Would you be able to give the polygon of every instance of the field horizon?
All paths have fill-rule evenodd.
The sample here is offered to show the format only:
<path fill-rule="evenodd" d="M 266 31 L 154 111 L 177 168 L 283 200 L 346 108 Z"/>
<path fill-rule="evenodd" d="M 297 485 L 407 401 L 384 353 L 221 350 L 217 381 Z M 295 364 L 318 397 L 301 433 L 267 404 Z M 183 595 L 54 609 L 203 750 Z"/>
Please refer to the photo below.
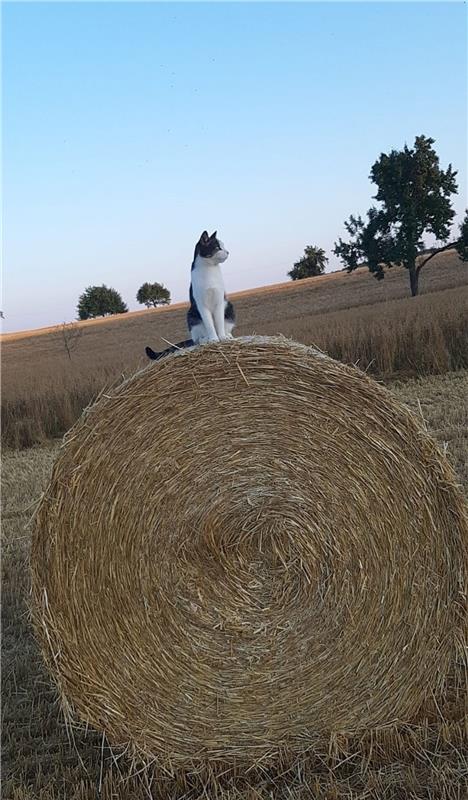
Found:
<path fill-rule="evenodd" d="M 125 319 L 169 312 L 188 308 L 189 301 L 182 301 L 172 302 L 168 305 L 155 308 L 144 308 L 126 312 L 122 314 L 116 314 L 84 320 L 75 319 L 64 324 L 71 324 L 84 328 L 95 325 L 100 325 L 110 322 L 121 322 Z M 276 283 L 258 286 L 229 293 L 229 298 L 234 301 L 246 297 L 283 291 L 287 292 L 289 288 L 293 288 L 296 282 L 289 280 Z M 56 324 L 30 329 L 8 332 L 0 334 L 0 343 L 35 336 L 40 336 L 59 331 L 64 323 Z M 302 279 L 301 284 L 306 285 L 343 275 L 344 270 L 337 270 L 318 276 Z M 367 268 L 359 267 L 354 274 L 367 272 Z"/>
<path fill-rule="evenodd" d="M 410 298 L 408 275 L 406 269 L 393 267 L 379 283 L 364 267 L 354 273 L 336 272 L 313 278 L 270 285 L 229 295 L 235 304 L 237 320 L 235 335 L 281 335 L 318 348 L 344 363 L 356 364 L 380 379 L 436 374 L 468 367 L 468 269 L 455 252 L 449 251 L 432 259 L 421 272 L 421 295 Z M 61 435 L 74 423 L 84 409 L 102 390 L 150 363 L 145 355 L 145 345 L 160 350 L 187 337 L 185 302 L 164 307 L 133 312 L 75 323 L 64 330 L 63 325 L 5 335 L 2 339 L 2 443 L 8 447 L 27 447 Z M 73 339 L 68 339 L 71 328 Z"/>
<path fill-rule="evenodd" d="M 60 332 L 64 324 L 72 324 L 76 327 L 85 329 L 96 325 L 100 326 L 109 323 L 119 323 L 136 318 L 164 314 L 188 309 L 189 301 L 179 301 L 155 308 L 144 308 L 126 312 L 122 314 L 116 314 L 84 320 L 75 319 L 36 328 L 0 333 L 0 345 L 26 338 L 45 335 Z M 373 278 L 366 265 L 362 265 L 350 274 L 344 268 L 327 272 L 321 275 L 302 279 L 298 281 L 287 280 L 275 283 L 261 285 L 228 293 L 229 298 L 235 302 L 244 298 L 264 296 L 270 294 L 294 292 L 300 286 L 305 290 L 309 288 L 320 290 L 326 282 L 342 278 L 347 279 L 367 276 Z M 455 251 L 447 251 L 435 257 L 432 264 L 422 273 L 420 294 L 424 294 L 427 290 L 424 286 L 424 278 L 427 272 L 432 272 L 434 266 L 450 267 L 457 263 L 462 263 Z M 408 279 L 408 295 L 409 293 L 409 279 L 403 267 L 394 267 L 386 273 L 386 281 L 391 280 L 397 273 L 399 278 L 403 275 Z"/>

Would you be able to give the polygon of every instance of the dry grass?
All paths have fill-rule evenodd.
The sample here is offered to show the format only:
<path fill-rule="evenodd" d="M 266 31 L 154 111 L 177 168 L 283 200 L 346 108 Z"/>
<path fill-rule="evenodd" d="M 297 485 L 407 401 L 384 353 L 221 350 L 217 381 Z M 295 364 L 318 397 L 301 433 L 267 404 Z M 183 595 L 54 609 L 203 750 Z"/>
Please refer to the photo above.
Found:
<path fill-rule="evenodd" d="M 357 363 L 377 376 L 438 374 L 468 366 L 468 267 L 450 252 L 430 262 L 422 273 L 422 295 L 415 299 L 408 298 L 407 271 L 394 268 L 380 284 L 364 270 L 350 275 L 339 273 L 309 280 L 234 295 L 239 323 L 238 334 L 283 334 L 307 344 L 314 344 L 345 363 Z M 131 314 L 82 324 L 83 333 L 70 360 L 65 351 L 60 330 L 27 336 L 10 335 L 3 339 L 2 442 L 9 447 L 26 447 L 62 434 L 73 424 L 83 409 L 103 387 L 146 363 L 144 352 L 145 343 L 163 349 L 165 339 L 173 342 L 185 337 L 185 307 L 180 306 Z"/>
<path fill-rule="evenodd" d="M 306 757 L 298 764 L 286 763 L 277 770 L 259 769 L 247 775 L 170 775 L 154 768 L 138 775 L 124 759 L 115 764 L 106 743 L 93 733 L 75 732 L 75 739 L 68 737 L 56 700 L 56 693 L 44 670 L 25 611 L 29 587 L 27 563 L 30 538 L 27 523 L 32 507 L 48 479 L 57 447 L 41 447 L 4 456 L 3 593 L 3 796 L 9 800 L 92 800 L 100 793 L 105 800 L 202 800 L 305 800 L 311 798 L 340 800 L 464 800 L 468 791 L 468 744 L 466 732 L 466 679 L 462 667 L 453 675 L 443 705 L 420 726 L 349 740 L 342 736 L 333 737 L 327 752 Z M 467 414 L 468 372 L 412 381 L 394 387 L 399 398 L 424 413 L 429 428 L 447 451 L 467 492 L 468 488 L 468 435 Z"/>
<path fill-rule="evenodd" d="M 307 347 L 278 337 L 248 337 L 184 352 L 142 370 L 87 412 L 67 437 L 37 517 L 32 556 L 35 619 L 46 659 L 68 705 L 83 719 L 105 730 L 110 740 L 152 760 L 185 768 L 195 762 L 270 763 L 286 752 L 302 754 L 304 737 L 309 744 L 333 730 L 356 733 L 418 718 L 429 697 L 438 699 L 460 640 L 460 596 L 468 585 L 464 553 L 468 543 L 468 524 L 464 502 L 445 461 L 411 416 L 374 380 Z"/>

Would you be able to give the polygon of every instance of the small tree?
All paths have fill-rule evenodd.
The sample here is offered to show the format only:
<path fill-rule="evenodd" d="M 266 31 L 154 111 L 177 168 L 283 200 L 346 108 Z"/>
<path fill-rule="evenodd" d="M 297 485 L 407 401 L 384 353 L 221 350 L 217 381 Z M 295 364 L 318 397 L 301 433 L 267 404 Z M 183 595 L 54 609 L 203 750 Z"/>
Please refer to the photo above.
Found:
<path fill-rule="evenodd" d="M 76 323 L 67 323 L 63 322 L 61 328 L 62 342 L 69 359 L 72 360 L 71 352 L 77 347 L 83 331 Z"/>
<path fill-rule="evenodd" d="M 151 306 L 155 307 L 159 305 L 166 305 L 170 304 L 170 293 L 168 289 L 158 282 L 153 283 L 145 282 L 139 289 L 136 296 L 138 302 L 147 306 L 148 309 Z"/>
<path fill-rule="evenodd" d="M 78 314 L 80 320 L 84 320 L 113 314 L 126 313 L 128 309 L 121 296 L 116 290 L 103 284 L 102 286 L 91 286 L 86 288 L 84 292 L 79 298 L 77 310 Z"/>
<path fill-rule="evenodd" d="M 304 251 L 304 255 L 299 261 L 295 263 L 293 267 L 288 273 L 292 280 L 299 280 L 305 278 L 317 276 L 323 274 L 328 259 L 325 255 L 325 251 L 321 248 L 313 246 L 307 246 Z"/>
<path fill-rule="evenodd" d="M 417 136 L 412 150 L 406 146 L 400 151 L 393 150 L 389 155 L 383 153 L 371 168 L 370 180 L 379 188 L 374 198 L 381 203 L 380 207 L 371 207 L 367 213 L 367 224 L 359 217 L 351 216 L 345 226 L 350 238 L 350 242 L 337 241 L 333 252 L 340 257 L 348 272 L 353 271 L 364 261 L 378 280 L 384 279 L 386 266 L 401 265 L 408 269 L 412 296 L 417 296 L 419 287 L 419 275 L 424 264 L 439 252 L 456 246 L 456 242 L 438 248 L 427 258 L 416 264 L 417 254 L 425 247 L 421 237 L 425 234 L 432 234 L 441 242 L 447 242 L 455 213 L 451 206 L 451 196 L 457 192 L 456 173 L 450 164 L 445 171 L 440 168 L 438 156 L 433 148 L 434 140 L 423 136 Z"/>

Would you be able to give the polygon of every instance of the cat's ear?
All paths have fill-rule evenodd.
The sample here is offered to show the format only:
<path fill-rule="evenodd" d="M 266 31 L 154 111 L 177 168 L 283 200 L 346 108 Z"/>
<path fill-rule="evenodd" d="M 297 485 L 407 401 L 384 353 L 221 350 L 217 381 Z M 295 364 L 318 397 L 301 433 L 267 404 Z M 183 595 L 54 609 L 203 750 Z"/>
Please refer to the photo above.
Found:
<path fill-rule="evenodd" d="M 198 240 L 202 243 L 206 243 L 209 239 L 210 238 L 207 231 L 205 230 L 201 235 L 200 240 Z"/>

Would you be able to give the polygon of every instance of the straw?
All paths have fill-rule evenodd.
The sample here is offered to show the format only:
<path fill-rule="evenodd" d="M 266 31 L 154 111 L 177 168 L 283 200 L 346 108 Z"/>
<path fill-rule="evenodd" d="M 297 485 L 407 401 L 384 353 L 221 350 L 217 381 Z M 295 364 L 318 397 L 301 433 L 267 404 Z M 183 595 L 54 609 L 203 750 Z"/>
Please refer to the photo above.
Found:
<path fill-rule="evenodd" d="M 111 742 L 172 767 L 210 761 L 251 764 L 273 760 L 286 751 L 298 753 L 332 732 L 351 734 L 415 719 L 429 698 L 441 692 L 458 643 L 463 637 L 462 595 L 466 589 L 468 528 L 464 501 L 445 458 L 412 415 L 388 391 L 356 369 L 342 365 L 305 346 L 280 338 L 253 337 L 206 345 L 153 363 L 91 406 L 67 436 L 36 517 L 31 560 L 34 622 L 48 666 L 70 714 L 105 732 Z"/>

